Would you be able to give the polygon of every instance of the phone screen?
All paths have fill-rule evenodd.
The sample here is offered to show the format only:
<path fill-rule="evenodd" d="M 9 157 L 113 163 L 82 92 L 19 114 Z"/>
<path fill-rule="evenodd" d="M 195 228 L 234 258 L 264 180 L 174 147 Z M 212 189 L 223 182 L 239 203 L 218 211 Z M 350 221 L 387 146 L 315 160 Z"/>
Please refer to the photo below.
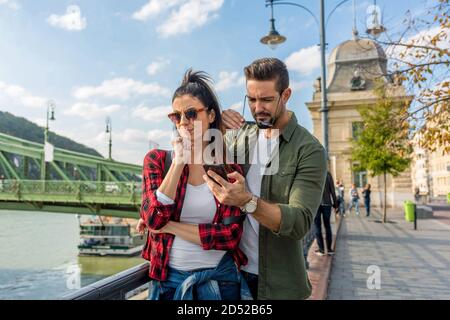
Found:
<path fill-rule="evenodd" d="M 228 181 L 227 172 L 224 167 L 223 165 L 203 165 L 204 169 L 208 176 L 209 177 L 215 182 L 219 184 L 214 178 L 209 175 L 208 174 L 208 170 L 210 170 L 214 172 L 220 176 L 225 180 Z"/>

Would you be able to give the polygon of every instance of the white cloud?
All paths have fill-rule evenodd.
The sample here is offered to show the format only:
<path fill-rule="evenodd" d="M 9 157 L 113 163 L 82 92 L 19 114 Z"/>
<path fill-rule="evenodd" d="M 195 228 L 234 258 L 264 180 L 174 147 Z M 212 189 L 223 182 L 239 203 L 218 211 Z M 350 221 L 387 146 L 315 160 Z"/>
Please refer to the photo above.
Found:
<path fill-rule="evenodd" d="M 290 87 L 293 91 L 301 90 L 305 88 L 310 87 L 312 88 L 312 82 L 308 81 L 302 81 L 298 82 L 291 82 Z"/>
<path fill-rule="evenodd" d="M 114 131 L 113 129 L 112 136 L 114 142 L 128 146 L 126 149 L 130 149 L 130 144 L 143 144 L 148 145 L 151 140 L 160 144 L 170 144 L 170 140 L 172 135 L 172 131 L 168 130 L 155 129 L 147 131 L 138 129 L 131 128 L 127 128 L 121 131 Z M 103 131 L 98 133 L 94 140 L 98 143 L 102 143 L 108 139 L 109 135 Z"/>
<path fill-rule="evenodd" d="M 245 83 L 245 77 L 243 76 L 239 77 L 239 73 L 235 71 L 233 72 L 221 71 L 219 74 L 219 80 L 215 86 L 216 91 L 224 91 L 231 88 L 235 87 L 239 87 Z"/>
<path fill-rule="evenodd" d="M 150 148 L 159 147 L 166 149 L 170 149 L 170 142 L 172 134 L 170 130 L 153 129 L 148 131 L 138 129 L 128 128 L 121 131 L 113 131 L 112 135 L 113 143 L 113 147 L 112 154 L 114 159 L 128 163 L 142 164 L 144 156 Z M 94 139 L 97 150 L 101 151 L 104 155 L 107 155 L 107 142 L 109 135 L 104 132 L 99 132 Z M 154 143 L 159 144 L 156 147 Z M 153 144 L 150 146 L 150 141 Z M 115 150 L 121 150 L 119 152 Z"/>
<path fill-rule="evenodd" d="M 75 5 L 67 6 L 66 14 L 62 15 L 58 15 L 54 14 L 50 15 L 47 19 L 47 21 L 51 26 L 64 29 L 70 31 L 80 31 L 86 28 L 87 24 L 86 18 L 81 16 L 81 11 L 79 7 Z"/>
<path fill-rule="evenodd" d="M 443 30 L 439 26 L 429 29 L 423 30 L 413 35 L 407 39 L 401 42 L 406 45 L 418 46 L 422 46 L 437 47 L 443 49 L 450 49 L 450 43 L 447 39 L 450 37 L 450 33 L 448 29 Z M 394 59 L 399 59 L 406 62 L 414 63 L 420 59 L 415 57 L 416 53 L 424 52 L 423 49 L 417 48 L 412 47 L 408 49 L 404 46 L 397 45 L 393 45 L 387 48 L 386 52 L 388 56 Z M 442 32 L 447 32 L 447 37 L 441 37 L 442 41 L 436 43 L 436 45 L 431 44 L 431 40 L 437 35 Z M 402 57 L 402 53 L 406 53 L 406 56 Z"/>
<path fill-rule="evenodd" d="M 124 151 L 126 149 L 130 151 L 134 149 L 133 145 L 140 145 L 139 148 L 143 145 L 148 146 L 150 141 L 165 145 L 170 145 L 170 141 L 172 133 L 170 130 L 155 129 L 147 131 L 138 129 L 131 128 L 127 128 L 123 130 L 118 132 L 113 132 L 113 141 L 117 144 L 125 146 Z M 104 132 L 100 132 L 95 138 L 95 141 L 100 144 L 101 144 L 108 139 L 109 135 Z"/>
<path fill-rule="evenodd" d="M 112 146 L 112 156 L 114 160 L 128 163 L 132 163 L 142 165 L 144 157 L 150 147 L 150 140 L 159 144 L 159 148 L 170 149 L 171 131 L 158 129 L 148 130 L 144 130 L 133 128 L 128 128 L 118 129 L 117 117 L 113 117 Z M 95 149 L 107 158 L 108 154 L 108 144 L 109 134 L 104 131 L 104 121 L 84 121 L 75 127 L 65 127 L 57 130 L 53 127 L 52 129 L 61 134 L 85 145 Z"/>
<path fill-rule="evenodd" d="M 161 33 L 162 37 L 168 37 L 176 35 L 189 33 L 193 30 L 204 25 L 211 20 L 218 17 L 217 11 L 222 7 L 224 0 L 188 0 L 177 9 L 173 11 L 165 22 L 157 28 L 157 31 Z"/>
<path fill-rule="evenodd" d="M 4 97 L 4 98 L 8 99 L 8 102 L 18 103 L 24 106 L 36 108 L 44 106 L 47 104 L 47 99 L 43 97 L 35 96 L 30 93 L 22 87 L 17 85 L 11 85 L 4 82 L 0 81 L 0 97 Z"/>
<path fill-rule="evenodd" d="M 146 4 L 139 10 L 133 13 L 132 17 L 137 20 L 144 21 L 148 19 L 156 16 L 177 5 L 181 3 L 185 2 L 185 0 L 148 0 L 150 1 Z"/>
<path fill-rule="evenodd" d="M 145 131 L 137 129 L 132 129 L 128 128 L 121 132 L 120 135 L 120 140 L 125 143 L 144 143 L 148 142 L 147 135 Z"/>
<path fill-rule="evenodd" d="M 319 68 L 321 64 L 320 61 L 320 48 L 317 46 L 310 46 L 312 47 L 303 48 L 298 51 L 291 54 L 285 61 L 287 66 L 290 70 L 298 72 L 303 75 L 310 75 L 314 71 Z"/>
<path fill-rule="evenodd" d="M 44 118 L 37 118 L 32 121 L 34 122 L 39 126 L 43 127 L 46 126 L 46 119 Z"/>
<path fill-rule="evenodd" d="M 160 144 L 170 144 L 170 140 L 172 136 L 172 131 L 170 130 L 153 129 L 153 130 L 148 131 L 147 136 L 147 138 Z"/>
<path fill-rule="evenodd" d="M 146 70 L 149 75 L 154 75 L 164 68 L 165 66 L 169 65 L 170 61 L 168 59 L 160 58 L 148 65 Z"/>
<path fill-rule="evenodd" d="M 3 5 L 13 10 L 18 10 L 22 7 L 21 6 L 17 1 L 13 0 L 0 0 L 0 5 Z"/>
<path fill-rule="evenodd" d="M 47 104 L 47 99 L 41 97 L 29 95 L 26 95 L 21 97 L 21 101 L 23 105 L 30 107 L 37 108 L 48 105 Z"/>
<path fill-rule="evenodd" d="M 167 114 L 171 112 L 172 108 L 171 106 L 162 106 L 151 108 L 141 105 L 137 107 L 132 111 L 132 116 L 136 118 L 142 119 L 146 121 L 153 122 L 160 122 L 164 120 L 168 120 L 167 115 Z"/>
<path fill-rule="evenodd" d="M 134 19 L 142 21 L 157 17 L 161 19 L 162 23 L 157 28 L 157 32 L 161 34 L 162 37 L 168 37 L 176 35 L 189 33 L 193 30 L 204 25 L 209 21 L 218 17 L 217 13 L 223 5 L 224 0 L 150 0 L 147 4 L 133 14 Z M 170 10 L 169 15 L 163 14 Z"/>
<path fill-rule="evenodd" d="M 91 103 L 79 102 L 71 106 L 71 108 L 63 112 L 65 115 L 78 116 L 88 119 L 103 117 L 105 117 L 123 108 L 119 105 L 111 105 L 103 107 L 98 106 L 97 104 Z"/>
<path fill-rule="evenodd" d="M 240 112 L 242 111 L 243 106 L 243 102 L 237 102 L 233 104 L 227 108 L 225 109 L 229 109 L 234 110 Z"/>
<path fill-rule="evenodd" d="M 151 83 L 147 84 L 128 78 L 116 78 L 104 81 L 101 85 L 96 87 L 92 86 L 86 86 L 73 89 L 72 95 L 79 100 L 86 99 L 95 96 L 101 96 L 111 98 L 119 98 L 123 100 L 129 99 L 131 95 L 146 95 L 169 96 L 170 92 L 168 88 L 163 87 L 156 83 Z"/>

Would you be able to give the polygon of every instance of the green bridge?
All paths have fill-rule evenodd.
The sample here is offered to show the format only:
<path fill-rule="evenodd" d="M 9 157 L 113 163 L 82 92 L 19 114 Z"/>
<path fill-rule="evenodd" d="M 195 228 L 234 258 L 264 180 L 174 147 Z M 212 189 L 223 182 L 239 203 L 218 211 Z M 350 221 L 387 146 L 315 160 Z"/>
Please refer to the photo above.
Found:
<path fill-rule="evenodd" d="M 5 179 L 0 179 L 0 209 L 11 210 L 39 211 L 65 213 L 112 216 L 116 217 L 133 218 L 138 218 L 141 199 L 141 166 L 124 163 L 62 149 L 54 148 L 53 162 L 45 162 L 44 148 L 43 144 L 35 143 L 0 133 L 0 176 L 4 175 Z"/>

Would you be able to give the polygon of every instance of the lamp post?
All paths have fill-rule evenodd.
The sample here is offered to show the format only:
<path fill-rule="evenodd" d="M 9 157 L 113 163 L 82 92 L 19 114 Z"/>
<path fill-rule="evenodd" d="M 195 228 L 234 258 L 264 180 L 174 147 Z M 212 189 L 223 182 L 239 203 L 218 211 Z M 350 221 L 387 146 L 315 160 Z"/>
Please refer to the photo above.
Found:
<path fill-rule="evenodd" d="M 300 8 L 308 12 L 314 19 L 319 29 L 320 39 L 321 69 L 321 107 L 320 111 L 322 116 L 322 127 L 323 145 L 326 151 L 328 158 L 328 107 L 326 81 L 326 61 L 325 57 L 326 43 L 326 25 L 329 19 L 336 9 L 350 0 L 343 0 L 335 6 L 325 21 L 325 7 L 324 0 L 320 0 L 320 13 L 319 20 L 311 10 L 304 6 L 293 2 L 288 2 L 281 0 L 266 0 L 266 7 L 271 6 L 271 17 L 270 22 L 271 28 L 268 35 L 260 39 L 261 43 L 268 45 L 273 49 L 278 45 L 285 42 L 286 38 L 277 32 L 275 26 L 275 20 L 273 16 L 273 5 L 288 5 Z"/>
<path fill-rule="evenodd" d="M 108 117 L 106 119 L 106 133 L 109 133 L 109 160 L 112 160 L 112 124 L 111 119 L 112 118 Z"/>
<path fill-rule="evenodd" d="M 376 0 L 374 0 L 374 3 L 372 7 L 371 19 L 368 23 L 368 27 L 366 31 L 366 33 L 376 39 L 380 36 L 380 34 L 386 31 L 386 29 L 382 24 L 380 21 L 381 12 L 379 12 L 379 8 L 377 4 Z"/>
<path fill-rule="evenodd" d="M 42 167 L 41 174 L 41 180 L 46 180 L 47 176 L 47 165 L 45 157 L 45 150 L 47 143 L 48 145 L 49 131 L 49 121 L 54 121 L 55 119 L 54 115 L 55 109 L 55 104 L 54 100 L 49 100 L 47 104 L 46 122 L 46 126 L 44 130 L 44 151 L 41 163 L 41 169 Z"/>
<path fill-rule="evenodd" d="M 49 100 L 47 104 L 47 108 L 46 125 L 44 135 L 44 142 L 47 143 L 48 141 L 49 123 L 49 121 L 54 121 L 55 119 L 54 115 L 55 109 L 55 104 L 54 100 Z"/>

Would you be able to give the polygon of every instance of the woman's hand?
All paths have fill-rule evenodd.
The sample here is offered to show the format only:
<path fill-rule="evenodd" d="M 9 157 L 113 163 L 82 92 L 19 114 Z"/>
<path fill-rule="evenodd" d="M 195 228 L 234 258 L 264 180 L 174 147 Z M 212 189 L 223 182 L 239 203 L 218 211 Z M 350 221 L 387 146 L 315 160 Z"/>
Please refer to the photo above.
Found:
<path fill-rule="evenodd" d="M 173 222 L 171 221 L 169 221 L 165 226 L 158 230 L 149 229 L 149 232 L 156 234 L 167 233 L 172 233 L 171 231 L 171 227 Z"/>
<path fill-rule="evenodd" d="M 144 220 L 141 217 L 141 220 L 140 218 L 136 227 L 136 231 L 140 234 L 144 234 L 146 227 Z"/>
<path fill-rule="evenodd" d="M 199 226 L 195 224 L 190 224 L 173 221 L 169 221 L 164 227 L 158 230 L 150 230 L 151 233 L 158 234 L 165 233 L 174 235 L 175 237 L 179 237 L 185 240 L 195 244 L 202 245 L 199 233 Z"/>
<path fill-rule="evenodd" d="M 179 129 L 180 136 L 174 138 L 171 142 L 174 152 L 173 158 L 173 162 L 178 165 L 183 165 L 187 164 L 190 158 L 191 141 L 190 140 L 189 132 L 188 132 L 182 128 Z"/>

